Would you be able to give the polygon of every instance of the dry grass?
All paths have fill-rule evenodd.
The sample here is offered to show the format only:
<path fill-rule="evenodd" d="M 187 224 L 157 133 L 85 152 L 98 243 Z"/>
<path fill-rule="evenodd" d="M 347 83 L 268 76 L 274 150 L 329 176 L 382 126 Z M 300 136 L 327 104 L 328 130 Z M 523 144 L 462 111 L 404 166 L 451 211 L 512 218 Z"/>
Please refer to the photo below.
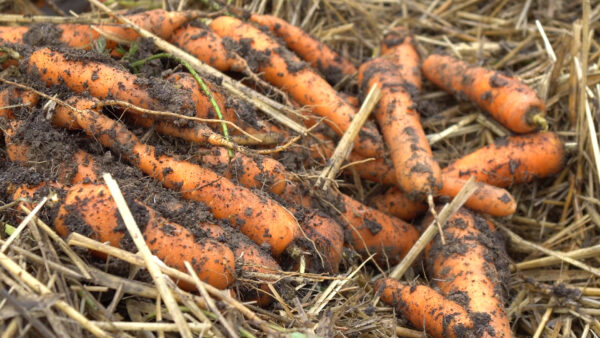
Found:
<path fill-rule="evenodd" d="M 426 0 L 422 1 L 350 0 L 314 0 L 308 1 L 254 0 L 232 1 L 234 5 L 259 13 L 273 13 L 299 26 L 341 52 L 358 64 L 377 54 L 381 35 L 391 27 L 402 25 L 411 29 L 423 55 L 436 51 L 448 53 L 472 63 L 489 66 L 517 76 L 534 88 L 547 103 L 550 129 L 560 134 L 570 150 L 569 162 L 563 172 L 553 178 L 510 188 L 519 205 L 514 217 L 494 220 L 505 232 L 512 265 L 507 308 L 515 334 L 519 336 L 578 337 L 600 336 L 600 248 L 597 244 L 600 231 L 600 200 L 596 197 L 600 186 L 600 153 L 597 140 L 600 99 L 600 46 L 593 37 L 600 17 L 600 3 L 587 1 L 545 0 Z M 133 280 L 143 262 L 139 256 L 129 257 L 126 252 L 111 251 L 109 262 L 126 261 L 131 279 L 113 275 L 86 263 L 78 256 L 89 257 L 83 247 L 92 246 L 100 252 L 110 250 L 100 243 L 84 243 L 75 240 L 67 245 L 31 214 L 33 221 L 24 223 L 23 231 L 13 239 L 5 236 L 11 225 L 0 220 L 0 267 L 0 337 L 11 337 L 19 334 L 70 337 L 82 337 L 95 331 L 98 335 L 171 336 L 177 331 L 210 336 L 259 336 L 298 333 L 321 336 L 422 336 L 389 307 L 377 302 L 370 281 L 380 271 L 351 258 L 336 277 L 295 272 L 280 272 L 269 276 L 274 280 L 283 280 L 292 291 L 288 294 L 275 294 L 276 304 L 266 310 L 240 303 L 229 295 L 208 289 L 199 295 L 184 293 L 168 280 L 161 290 L 168 288 L 180 306 L 177 317 L 167 310 L 155 285 Z M 435 155 L 443 167 L 452 159 L 509 134 L 507 130 L 470 104 L 457 101 L 427 84 L 420 99 L 423 123 L 433 143 Z M 381 187 L 369 183 L 339 182 L 341 187 L 359 197 L 367 197 Z M 28 0 L 19 0 L 11 3 L 0 1 L 0 9 L 9 7 L 37 15 Z M 202 5 L 189 1 L 165 2 L 144 1 L 145 5 L 189 8 Z M 422 269 L 410 268 L 402 278 L 408 281 L 416 279 Z M 342 87 L 354 90 L 355 79 L 347 79 Z M 8 215 L 9 205 L 0 205 L 0 218 Z M 172 324 L 174 319 L 187 323 L 187 329 Z"/>

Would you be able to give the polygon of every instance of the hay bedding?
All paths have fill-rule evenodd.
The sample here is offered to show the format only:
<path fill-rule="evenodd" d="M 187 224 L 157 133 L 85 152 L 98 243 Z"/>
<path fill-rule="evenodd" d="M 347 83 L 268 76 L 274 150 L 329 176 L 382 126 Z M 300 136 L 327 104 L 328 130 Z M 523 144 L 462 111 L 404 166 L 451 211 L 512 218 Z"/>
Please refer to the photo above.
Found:
<path fill-rule="evenodd" d="M 504 226 L 511 271 L 509 282 L 504 286 L 508 295 L 506 305 L 515 336 L 582 337 L 600 335 L 600 288 L 597 271 L 599 263 L 598 228 L 600 224 L 599 201 L 596 197 L 600 181 L 600 154 L 595 141 L 600 92 L 600 47 L 592 36 L 599 23 L 600 3 L 587 1 L 499 0 L 491 1 L 469 0 L 395 1 L 316 0 L 312 1 L 257 0 L 253 1 L 232 1 L 234 5 L 259 13 L 272 13 L 300 26 L 358 64 L 375 55 L 382 35 L 390 27 L 404 25 L 412 31 L 423 55 L 433 52 L 443 52 L 517 76 L 536 90 L 547 103 L 549 127 L 561 136 L 570 151 L 567 167 L 558 176 L 509 189 L 520 204 L 514 217 L 493 220 Z M 96 260 L 79 246 L 64 250 L 37 225 L 28 228 L 2 253 L 15 263 L 11 272 L 26 271 L 49 288 L 42 296 L 23 283 L 26 276 L 9 274 L 7 264 L 0 271 L 0 331 L 3 337 L 18 335 L 84 336 L 90 333 L 59 309 L 67 303 L 111 335 L 172 336 L 177 330 L 154 285 L 128 281 L 127 275 L 136 276 L 137 281 L 151 281 L 146 272 L 115 258 L 105 262 Z M 218 297 L 215 306 L 204 312 L 194 307 L 194 302 L 181 300 L 186 318 L 195 332 L 218 336 L 236 334 L 249 337 L 281 334 L 329 336 L 418 336 L 422 335 L 383 303 L 377 302 L 370 281 L 382 272 L 348 253 L 338 275 L 332 276 L 287 272 L 273 276 L 289 285 L 270 308 L 262 309 L 250 304 L 244 307 L 225 296 Z M 426 83 L 418 102 L 427 134 L 437 134 L 452 127 L 433 147 L 436 158 L 443 167 L 452 159 L 510 133 L 469 103 L 459 102 Z M 382 191 L 381 185 L 349 179 L 338 182 L 339 188 L 361 200 Z M 208 9 L 207 5 L 194 2 L 108 1 L 114 8 L 159 6 Z M 38 14 L 38 9 L 26 0 L 0 1 L 3 13 Z M 0 237 L 4 243 L 15 225 L 9 221 L 15 212 L 4 201 L 0 203 Z M 427 284 L 422 267 L 417 265 L 407 271 L 402 280 Z M 187 145 L 151 135 L 156 143 L 185 151 Z M 340 90 L 356 95 L 356 79 L 347 79 L 338 86 Z M 129 168 L 130 176 L 138 175 L 136 186 L 150 190 L 152 184 Z M 90 273 L 92 279 L 86 280 L 74 266 L 81 266 Z M 568 257 L 586 265 L 584 270 L 567 263 Z M 3 176 L 2 185 L 24 178 Z M 305 175 L 319 173 L 322 167 L 314 165 Z M 87 144 L 91 151 L 100 151 L 98 144 Z M 119 162 L 106 153 L 106 163 Z M 65 4 L 48 2 L 57 10 Z M 207 298 L 200 294 L 196 300 L 201 303 Z M 3 22 L 15 20 L 2 14 Z M 155 333 L 141 333 L 140 326 Z M 7 161 L 2 147 L 0 160 Z M 56 163 L 49 153 L 47 163 Z"/>

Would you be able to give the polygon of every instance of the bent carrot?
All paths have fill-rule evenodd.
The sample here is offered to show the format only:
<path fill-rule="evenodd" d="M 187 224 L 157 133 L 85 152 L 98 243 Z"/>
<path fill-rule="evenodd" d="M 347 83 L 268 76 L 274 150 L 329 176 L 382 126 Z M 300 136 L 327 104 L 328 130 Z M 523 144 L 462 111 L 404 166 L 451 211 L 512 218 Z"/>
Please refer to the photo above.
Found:
<path fill-rule="evenodd" d="M 111 98 L 122 100 L 143 108 L 162 110 L 176 111 L 181 114 L 191 114 L 193 105 L 183 92 L 178 92 L 174 87 L 172 93 L 159 99 L 151 94 L 153 88 L 160 86 L 172 87 L 156 79 L 150 80 L 138 77 L 116 66 L 90 60 L 83 59 L 47 48 L 39 48 L 33 52 L 25 62 L 28 74 L 38 78 L 48 86 L 65 85 L 77 93 L 87 93 L 99 99 Z"/>
<path fill-rule="evenodd" d="M 180 225 L 169 221 L 159 216 L 152 210 L 139 202 L 131 201 L 129 207 L 135 210 L 136 221 L 142 232 L 148 246 L 152 252 L 169 266 L 186 272 L 183 261 L 190 261 L 200 279 L 222 290 L 234 282 L 235 262 L 233 253 L 229 248 L 213 240 L 205 239 L 195 239 L 191 232 Z M 59 202 L 58 211 L 53 221 L 56 230 L 61 236 L 66 237 L 72 232 L 77 232 L 113 246 L 128 249 L 126 234 L 126 230 L 122 225 L 116 205 L 106 185 L 86 184 L 77 184 L 69 188 L 63 188 L 59 196 L 65 196 Z M 31 189 L 23 188 L 13 194 L 13 199 L 33 196 Z M 190 290 L 195 290 L 195 285 L 179 284 L 183 288 Z M 55 183 L 55 189 L 59 189 Z"/>
<path fill-rule="evenodd" d="M 366 93 L 374 84 L 381 84 L 383 96 L 377 106 L 375 115 L 380 126 L 386 143 L 390 149 L 390 156 L 393 162 L 398 186 L 413 199 L 423 199 L 428 195 L 436 195 L 442 185 L 441 170 L 433 155 L 411 97 L 414 92 L 420 90 L 421 84 L 420 75 L 418 71 L 419 57 L 412 43 L 412 39 L 403 28 L 398 28 L 390 35 L 404 35 L 399 45 L 389 48 L 391 43 L 385 43 L 389 57 L 385 55 L 367 62 L 360 67 L 358 80 L 361 86 L 361 90 Z M 391 39 L 388 33 L 387 40 Z M 396 37 L 393 41 L 399 41 Z"/>
<path fill-rule="evenodd" d="M 278 256 L 299 237 L 299 226 L 293 215 L 280 205 L 271 200 L 257 195 L 245 188 L 236 185 L 226 178 L 218 175 L 210 170 L 188 162 L 164 155 L 157 155 L 154 147 L 141 143 L 134 134 L 127 130 L 123 124 L 91 110 L 85 110 L 75 113 L 63 107 L 58 107 L 54 116 L 54 124 L 66 127 L 78 127 L 97 139 L 105 146 L 118 153 L 135 166 L 148 175 L 158 180 L 166 187 L 179 192 L 185 198 L 200 201 L 208 205 L 215 217 L 228 219 L 256 243 L 268 245 L 273 255 Z M 90 105 L 89 100 L 77 98 L 75 104 Z"/>
<path fill-rule="evenodd" d="M 485 220 L 464 209 L 460 209 L 449 219 L 444 227 L 445 244 L 438 236 L 426 250 L 426 262 L 432 278 L 446 296 L 464 300 L 464 306 L 469 312 L 475 323 L 474 330 L 477 337 L 513 337 L 508 317 L 505 310 L 502 292 L 502 282 L 498 269 L 499 263 L 504 265 L 503 270 L 508 274 L 508 259 L 501 254 L 507 255 L 498 243 L 498 240 L 490 235 L 492 231 Z"/>
<path fill-rule="evenodd" d="M 385 278 L 377 281 L 375 285 L 375 289 L 381 292 L 381 300 L 386 303 L 393 306 L 417 328 L 435 337 L 467 337 L 472 334 L 473 322 L 466 310 L 457 303 L 446 298 L 436 291 L 429 287 L 423 285 L 411 286 L 405 285 L 400 282 L 390 278 Z"/>
<path fill-rule="evenodd" d="M 445 176 L 450 176 L 467 179 L 471 176 L 475 176 L 475 180 L 500 187 L 507 187 L 516 183 L 526 183 L 538 178 L 544 178 L 557 173 L 564 167 L 566 159 L 564 146 L 557 134 L 550 132 L 541 132 L 532 134 L 516 136 L 498 140 L 493 144 L 480 148 L 469 154 L 453 162 L 443 170 Z"/>
<path fill-rule="evenodd" d="M 346 76 L 353 76 L 357 70 L 355 66 L 350 62 L 324 44 L 312 37 L 301 29 L 280 18 L 270 15 L 251 14 L 250 21 L 266 27 L 278 37 L 284 40 L 288 48 L 295 52 L 303 59 L 309 62 L 312 66 L 320 71 L 330 83 L 336 84 Z"/>
<path fill-rule="evenodd" d="M 310 107 L 314 113 L 327 118 L 326 123 L 337 133 L 341 135 L 347 130 L 356 112 L 326 81 L 310 69 L 304 66 L 296 56 L 281 46 L 269 36 L 258 29 L 235 18 L 222 16 L 213 20 L 210 25 L 211 29 L 218 35 L 222 37 L 228 37 L 244 46 L 244 51 L 251 55 L 259 55 L 258 71 L 264 73 L 265 79 L 274 85 L 285 90 L 299 103 Z M 383 154 L 383 149 L 380 136 L 375 127 L 365 124 L 355 142 L 355 151 L 364 155 L 376 157 Z"/>
<path fill-rule="evenodd" d="M 545 104 L 533 90 L 517 79 L 503 75 L 498 72 L 480 67 L 475 67 L 454 58 L 447 56 L 432 54 L 425 59 L 422 66 L 423 72 L 427 79 L 444 90 L 462 99 L 466 98 L 476 104 L 482 109 L 486 111 L 502 124 L 511 130 L 518 133 L 525 133 L 546 127 L 545 114 Z"/>

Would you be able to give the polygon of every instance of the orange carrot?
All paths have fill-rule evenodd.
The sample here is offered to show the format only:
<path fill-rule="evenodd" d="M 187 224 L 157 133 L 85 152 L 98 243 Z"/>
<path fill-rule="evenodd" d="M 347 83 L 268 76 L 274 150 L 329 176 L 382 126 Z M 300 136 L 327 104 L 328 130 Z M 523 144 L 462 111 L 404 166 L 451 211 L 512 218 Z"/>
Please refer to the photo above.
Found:
<path fill-rule="evenodd" d="M 404 220 L 411 220 L 424 213 L 429 207 L 423 202 L 410 200 L 398 187 L 391 187 L 384 193 L 379 195 L 375 195 L 370 198 L 369 203 L 371 205 L 376 209 L 387 214 L 397 217 Z"/>
<path fill-rule="evenodd" d="M 5 44 L 10 43 L 14 43 L 23 44 L 23 37 L 29 29 L 29 27 L 21 26 L 0 26 L 0 43 Z"/>
<path fill-rule="evenodd" d="M 39 99 L 37 95 L 29 91 L 25 91 L 11 87 L 7 87 L 0 91 L 0 118 L 10 119 L 14 119 L 14 106 L 23 106 L 32 107 L 36 105 Z"/>
<path fill-rule="evenodd" d="M 391 305 L 417 328 L 434 337 L 468 337 L 472 334 L 473 322 L 467 312 L 462 306 L 455 302 L 446 298 L 436 291 L 429 287 L 423 285 L 411 286 L 405 285 L 393 279 L 385 278 L 377 281 L 375 288 L 381 292 L 381 300 L 387 304 Z"/>
<path fill-rule="evenodd" d="M 379 211 L 366 206 L 346 195 L 331 191 L 331 196 L 320 196 L 326 200 L 322 203 L 320 198 L 312 198 L 303 192 L 301 186 L 291 183 L 286 186 L 283 197 L 290 202 L 302 205 L 307 208 L 319 207 L 321 202 L 324 210 L 328 211 L 339 224 L 343 226 L 345 235 L 346 243 L 364 257 L 374 254 L 377 262 L 383 264 L 395 264 L 406 254 L 418 238 L 418 232 L 413 226 L 397 218 L 389 216 Z"/>
<path fill-rule="evenodd" d="M 219 225 L 213 223 L 209 221 L 197 222 L 194 218 L 201 219 L 205 218 L 201 209 L 178 200 L 169 200 L 161 204 L 161 209 L 167 209 L 169 217 L 180 217 L 189 218 L 191 214 L 194 223 L 193 226 L 198 228 L 208 237 L 223 243 L 229 247 L 234 253 L 238 270 L 240 279 L 247 279 L 256 280 L 260 283 L 257 288 L 251 283 L 247 284 L 239 281 L 233 286 L 239 289 L 238 294 L 246 301 L 256 301 L 259 306 L 265 306 L 270 304 L 273 299 L 270 295 L 270 290 L 267 283 L 274 282 L 251 275 L 255 273 L 267 274 L 276 272 L 282 270 L 279 265 L 267 251 L 261 248 L 246 236 L 237 230 L 227 226 Z"/>
<path fill-rule="evenodd" d="M 102 99 L 110 97 L 119 100 L 123 100 L 143 108 L 162 110 L 176 111 L 181 114 L 190 113 L 193 108 L 191 101 L 185 95 L 174 88 L 172 93 L 159 99 L 151 94 L 153 89 L 158 86 L 170 86 L 156 79 L 150 80 L 138 77 L 116 66 L 90 60 L 86 60 L 75 55 L 70 55 L 47 48 L 41 48 L 34 51 L 26 61 L 28 75 L 38 78 L 48 86 L 64 84 L 72 90 L 79 93 L 86 92 L 95 97 Z"/>
<path fill-rule="evenodd" d="M 462 99 L 467 99 L 473 102 L 486 111 L 502 124 L 511 130 L 518 133 L 527 133 L 546 126 L 545 116 L 545 104 L 533 90 L 517 79 L 503 75 L 496 71 L 469 65 L 462 61 L 446 56 L 432 54 L 426 58 L 422 66 L 423 72 L 427 79 L 444 90 Z"/>
<path fill-rule="evenodd" d="M 39 46 L 43 44 L 53 44 L 60 42 L 70 47 L 91 50 L 94 41 L 104 37 L 98 31 L 105 33 L 106 49 L 111 50 L 117 47 L 117 41 L 133 42 L 141 36 L 134 30 L 127 28 L 122 25 L 110 24 L 94 26 L 85 24 L 45 24 L 31 27 L 17 26 L 0 26 L 0 42 L 9 43 L 24 43 L 34 46 Z M 160 9 L 156 9 L 125 16 L 135 24 L 164 39 L 172 35 L 173 31 L 185 23 L 198 17 L 198 13 L 193 11 L 185 12 L 170 12 Z M 121 56 L 116 52 L 113 56 Z"/>
<path fill-rule="evenodd" d="M 253 14 L 249 17 L 251 21 L 267 27 L 277 36 L 285 41 L 287 47 L 295 52 L 303 59 L 309 62 L 312 66 L 320 71 L 330 83 L 336 84 L 346 76 L 353 76 L 357 70 L 355 66 L 349 61 L 331 49 L 326 45 L 315 39 L 298 27 L 291 24 L 284 20 L 271 15 L 265 15 Z"/>
<path fill-rule="evenodd" d="M 426 261 L 432 279 L 445 295 L 464 300 L 464 306 L 476 324 L 474 328 L 478 337 L 513 337 L 509 322 L 504 307 L 502 282 L 498 267 L 502 265 L 504 273 L 508 274 L 508 262 L 505 251 L 498 243 L 498 239 L 493 237 L 491 229 L 486 221 L 466 210 L 461 209 L 450 218 L 444 227 L 445 243 L 441 243 L 439 235 L 426 250 Z"/>
<path fill-rule="evenodd" d="M 234 254 L 229 248 L 213 240 L 207 239 L 195 239 L 191 232 L 178 224 L 170 222 L 156 214 L 153 210 L 135 201 L 129 201 L 130 206 L 136 213 L 136 220 L 141 229 L 148 246 L 154 254 L 169 266 L 186 271 L 183 261 L 189 261 L 197 272 L 200 279 L 216 287 L 223 289 L 229 286 L 234 280 L 235 264 Z M 133 249 L 127 247 L 126 230 L 120 223 L 120 217 L 115 203 L 107 187 L 103 185 L 89 184 L 77 184 L 69 188 L 63 188 L 61 196 L 65 197 L 60 200 L 57 214 L 53 221 L 56 231 L 62 236 L 66 237 L 72 232 L 77 232 L 91 237 L 101 242 L 107 242 L 113 246 L 128 249 Z M 24 188 L 15 191 L 13 199 L 32 196 L 31 190 Z M 193 285 L 181 284 L 183 288 L 190 290 L 196 289 Z"/>
<path fill-rule="evenodd" d="M 253 156 L 236 153 L 230 159 L 227 149 L 220 147 L 214 147 L 212 149 L 198 153 L 193 159 L 212 168 L 223 176 L 229 178 L 234 178 L 239 181 L 242 185 L 251 188 L 266 189 L 276 194 L 281 194 L 285 187 L 285 169 L 281 163 L 271 158 L 258 155 Z"/>
<path fill-rule="evenodd" d="M 287 91 L 293 99 L 303 105 L 310 106 L 314 113 L 327 118 L 328 125 L 337 133 L 341 135 L 349 126 L 356 112 L 327 82 L 310 69 L 304 66 L 297 57 L 280 45 L 265 33 L 252 26 L 232 17 L 219 17 L 211 22 L 210 26 L 217 35 L 230 38 L 244 46 L 244 50 L 250 55 L 259 56 L 258 71 L 264 73 L 265 79 L 274 85 Z M 375 127 L 366 124 L 357 138 L 354 150 L 366 156 L 377 156 L 383 153 L 381 138 Z"/>
<path fill-rule="evenodd" d="M 273 133 L 282 134 L 282 136 L 287 137 L 287 133 L 269 123 L 262 121 L 257 117 L 253 108 L 244 102 L 233 98 L 229 98 L 220 90 L 218 86 L 209 81 L 205 80 L 222 114 L 224 120 L 232 122 L 245 131 L 252 134 L 269 133 Z M 211 103 L 208 98 L 203 92 L 198 83 L 191 74 L 179 72 L 168 77 L 167 80 L 175 84 L 175 86 L 187 91 L 191 97 L 196 107 L 196 116 L 200 118 L 213 119 L 219 119 Z M 231 134 L 239 134 L 238 129 L 231 129 Z M 219 129 L 222 127 L 217 124 L 212 124 L 213 129 Z"/>
<path fill-rule="evenodd" d="M 507 187 L 515 183 L 522 183 L 529 182 L 537 178 L 544 178 L 557 173 L 564 167 L 566 158 L 564 146 L 557 134 L 550 132 L 538 133 L 511 137 L 499 140 L 493 144 L 481 148 L 453 162 L 444 169 L 444 176 L 450 176 L 467 179 L 471 176 L 475 176 L 476 180 L 500 187 Z"/>
<path fill-rule="evenodd" d="M 388 158 L 379 158 L 366 161 L 365 157 L 360 155 L 353 151 L 348 155 L 347 160 L 348 164 L 352 163 L 344 172 L 351 174 L 354 169 L 361 178 L 374 182 L 392 185 L 396 185 L 396 178 L 394 170 Z M 335 144 L 333 140 L 323 134 L 315 131 L 313 135 L 319 142 L 312 142 L 308 144 L 310 157 L 315 160 L 320 164 L 324 165 L 332 155 L 335 149 Z"/>
<path fill-rule="evenodd" d="M 500 217 L 512 215 L 516 210 L 517 205 L 514 199 L 510 193 L 504 189 L 500 188 L 480 182 L 475 182 L 477 188 L 465 203 L 466 206 L 472 209 L 492 216 L 496 216 Z M 446 196 L 452 197 L 456 196 L 465 184 L 466 180 L 447 175 L 443 175 L 443 187 L 439 194 Z"/>
<path fill-rule="evenodd" d="M 411 37 L 402 28 L 398 28 L 391 33 L 387 35 L 385 41 L 400 41 L 399 45 L 390 48 L 390 43 L 384 43 L 390 56 L 386 55 L 372 60 L 360 66 L 358 80 L 364 93 L 375 84 L 381 84 L 383 95 L 377 107 L 375 116 L 382 130 L 385 142 L 389 146 L 398 184 L 412 199 L 422 199 L 428 195 L 435 195 L 441 187 L 441 169 L 435 160 L 423 129 L 411 95 L 421 87 L 420 75 L 418 71 L 419 57 L 413 45 Z M 396 37 L 402 35 L 402 40 Z M 395 39 L 389 38 L 391 34 Z"/>
<path fill-rule="evenodd" d="M 287 207 L 293 211 L 298 218 L 305 236 L 305 241 L 301 241 L 299 246 L 310 253 L 306 258 L 307 271 L 315 273 L 320 273 L 324 272 L 335 273 L 339 272 L 339 265 L 341 261 L 344 242 L 344 235 L 342 227 L 332 219 L 316 210 L 304 209 L 297 207 Z"/>
<path fill-rule="evenodd" d="M 72 184 L 85 183 L 92 183 L 97 181 L 102 171 L 100 167 L 91 154 L 79 149 L 74 153 L 72 162 L 63 164 L 62 168 L 59 168 L 59 182 L 63 182 Z"/>
<path fill-rule="evenodd" d="M 141 143 L 134 134 L 125 128 L 123 124 L 91 110 L 86 110 L 75 113 L 63 107 L 58 107 L 54 116 L 54 123 L 61 126 L 80 128 L 97 139 L 105 146 L 118 153 L 131 163 L 148 175 L 158 180 L 165 186 L 181 193 L 184 198 L 200 201 L 208 205 L 215 217 L 228 219 L 240 228 L 240 230 L 258 244 L 265 244 L 269 246 L 273 255 L 278 256 L 299 237 L 299 225 L 291 213 L 272 200 L 257 195 L 245 188 L 236 185 L 227 179 L 207 169 L 191 163 L 171 157 L 157 154 L 154 147 Z M 72 105 L 90 106 L 89 100 L 76 98 Z"/>
<path fill-rule="evenodd" d="M 225 45 L 225 42 L 216 34 L 207 28 L 189 25 L 176 30 L 170 38 L 170 42 L 195 56 L 203 62 L 221 71 L 225 72 L 229 71 L 242 72 L 248 67 L 245 60 Z"/>
<path fill-rule="evenodd" d="M 473 210 L 495 216 L 501 217 L 513 214 L 516 210 L 516 203 L 512 195 L 506 190 L 480 182 L 476 182 L 477 190 L 466 200 L 465 205 Z M 378 210 L 405 220 L 410 220 L 420 215 L 427 210 L 427 204 L 420 202 L 411 200 L 398 187 L 392 187 L 383 194 L 372 196 L 370 200 L 371 204 Z M 466 180 L 443 174 L 443 186 L 439 193 L 441 197 L 455 197 L 466 183 Z"/>

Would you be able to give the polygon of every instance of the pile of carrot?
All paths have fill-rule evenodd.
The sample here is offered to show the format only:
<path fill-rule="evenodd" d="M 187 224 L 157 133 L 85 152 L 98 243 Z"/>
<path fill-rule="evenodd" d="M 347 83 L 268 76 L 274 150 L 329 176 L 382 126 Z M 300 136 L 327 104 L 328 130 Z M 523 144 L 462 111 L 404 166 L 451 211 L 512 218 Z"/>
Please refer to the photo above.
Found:
<path fill-rule="evenodd" d="M 511 335 L 500 286 L 507 265 L 489 217 L 507 217 L 517 211 L 517 203 L 507 188 L 559 173 L 567 161 L 561 138 L 547 130 L 544 104 L 531 89 L 516 79 L 442 55 L 422 56 L 408 30 L 397 26 L 383 37 L 380 56 L 358 65 L 291 24 L 270 15 L 249 14 L 244 20 L 230 15 L 195 21 L 200 13 L 155 10 L 128 15 L 128 19 L 188 52 L 206 64 L 235 77 L 251 76 L 243 82 L 258 91 L 265 89 L 253 80 L 265 80 L 290 98 L 279 98 L 306 108 L 307 116 L 289 116 L 296 123 L 314 126 L 317 115 L 325 121 L 311 135 L 274 149 L 260 143 L 254 150 L 232 144 L 231 135 L 253 138 L 266 134 L 289 140 L 295 132 L 262 117 L 246 102 L 227 94 L 218 79 L 203 77 L 202 81 L 179 68 L 164 73 L 164 77 L 150 78 L 125 67 L 134 56 L 139 33 L 117 24 L 91 25 L 52 24 L 53 40 L 34 41 L 38 27 L 13 26 L 0 28 L 0 41 L 24 52 L 17 64 L 36 89 L 8 86 L 0 88 L 0 127 L 8 160 L 23 167 L 37 167 L 47 147 L 32 141 L 28 125 L 55 92 L 59 92 L 57 106 L 46 114 L 47 126 L 81 139 L 68 149 L 73 163 L 61 163 L 45 173 L 47 181 L 35 186 L 19 184 L 9 187 L 12 199 L 27 198 L 34 204 L 49 188 L 61 192 L 48 220 L 62 237 L 77 232 L 127 250 L 128 238 L 110 193 L 99 178 L 99 173 L 108 169 L 83 148 L 106 149 L 126 165 L 178 194 L 157 209 L 136 198 L 127 199 L 151 251 L 166 264 L 185 272 L 184 261 L 190 261 L 201 279 L 221 289 L 233 286 L 238 275 L 267 275 L 286 268 L 337 274 L 349 248 L 376 263 L 383 271 L 400 262 L 419 238 L 419 229 L 410 223 L 428 212 L 429 208 L 457 195 L 470 177 L 475 177 L 477 189 L 444 227 L 445 241 L 438 237 L 425 250 L 424 265 L 435 288 L 382 278 L 374 285 L 384 303 L 392 304 L 414 326 L 434 336 L 485 336 L 506 337 Z M 504 138 L 457 159 L 442 169 L 427 139 L 416 104 L 423 82 L 422 75 L 435 85 L 460 98 L 469 100 L 518 135 Z M 335 188 L 324 192 L 298 177 L 313 177 L 309 167 L 327 164 L 339 136 L 345 133 L 358 112 L 356 94 L 340 93 L 333 86 L 357 80 L 360 98 L 379 85 L 382 95 L 373 112 L 376 121 L 366 121 L 346 158 L 356 164 L 345 169 L 345 174 L 386 186 L 384 194 L 372 195 L 368 206 Z M 240 298 L 267 305 L 272 301 L 270 284 L 276 283 L 266 278 L 253 287 L 237 285 Z M 195 205 L 204 205 L 212 216 L 210 222 L 177 222 L 187 214 L 202 217 Z M 101 39 L 109 56 L 90 53 Z M 223 131 L 224 122 L 239 126 L 229 134 Z M 96 147 L 79 147 L 84 142 L 94 142 Z M 195 286 L 179 283 L 181 287 L 192 291 Z"/>

